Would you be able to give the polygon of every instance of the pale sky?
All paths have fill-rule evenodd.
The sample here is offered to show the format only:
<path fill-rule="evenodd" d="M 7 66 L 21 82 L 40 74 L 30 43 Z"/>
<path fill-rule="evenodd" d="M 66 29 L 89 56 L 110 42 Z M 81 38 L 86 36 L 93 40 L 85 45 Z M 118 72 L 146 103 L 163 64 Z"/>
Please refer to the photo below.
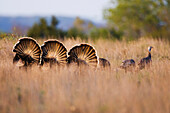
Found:
<path fill-rule="evenodd" d="M 98 21 L 102 20 L 103 16 L 103 9 L 107 8 L 109 6 L 110 2 L 110 0 L 0 0 L 0 15 L 7 16 L 48 16 L 52 15 L 61 16 L 78 16 Z"/>

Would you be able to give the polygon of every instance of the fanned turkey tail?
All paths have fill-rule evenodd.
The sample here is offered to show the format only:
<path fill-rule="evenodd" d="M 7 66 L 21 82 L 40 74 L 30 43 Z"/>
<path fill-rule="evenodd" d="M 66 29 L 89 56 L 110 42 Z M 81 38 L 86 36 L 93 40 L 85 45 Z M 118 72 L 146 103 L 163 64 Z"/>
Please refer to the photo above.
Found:
<path fill-rule="evenodd" d="M 70 50 L 68 54 L 69 55 L 68 59 L 68 63 L 70 63 L 74 62 L 78 64 L 78 65 L 83 64 L 88 65 L 93 67 L 97 67 L 98 63 L 98 59 L 97 54 L 95 50 L 91 45 L 85 44 L 81 44 L 77 46 L 75 46 L 71 49 Z"/>
<path fill-rule="evenodd" d="M 64 45 L 60 42 L 56 40 L 47 40 L 41 47 L 43 53 L 42 55 L 42 59 L 41 64 L 43 65 L 45 63 L 50 63 L 50 65 L 54 64 L 63 65 L 67 63 L 67 50 Z"/>
<path fill-rule="evenodd" d="M 40 61 L 41 49 L 38 43 L 33 38 L 27 37 L 22 37 L 24 38 L 20 38 L 18 42 L 15 45 L 13 49 L 13 52 L 17 53 L 16 54 L 14 58 L 13 59 L 13 63 L 16 63 L 20 61 L 20 65 L 21 64 L 20 66 L 27 66 L 31 65 L 35 63 L 37 63 L 37 65 Z"/>

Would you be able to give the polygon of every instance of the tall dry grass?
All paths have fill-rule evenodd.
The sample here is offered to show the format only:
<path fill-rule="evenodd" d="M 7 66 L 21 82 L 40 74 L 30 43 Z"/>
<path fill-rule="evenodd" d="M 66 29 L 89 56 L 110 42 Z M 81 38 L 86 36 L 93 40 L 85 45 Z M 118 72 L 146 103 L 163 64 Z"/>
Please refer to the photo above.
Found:
<path fill-rule="evenodd" d="M 99 69 L 95 70 L 87 69 L 81 69 L 74 67 L 65 67 L 60 69 L 42 70 L 37 67 L 33 67 L 25 71 L 13 65 L 12 60 L 14 55 L 11 51 L 16 40 L 0 40 L 0 113 L 170 113 L 170 46 L 168 42 L 142 38 L 141 40 L 129 42 L 122 41 L 115 41 L 115 42 L 104 40 L 99 40 L 95 42 L 89 40 L 88 42 L 96 48 L 98 56 L 103 57 L 109 60 L 111 64 L 111 70 L 105 70 Z M 138 72 L 131 73 L 131 72 L 126 73 L 118 68 L 123 59 L 132 58 L 137 62 L 143 57 L 147 56 L 147 47 L 151 45 L 154 47 L 152 54 L 152 65 L 149 69 L 145 69 Z M 67 39 L 67 40 L 62 41 L 69 50 L 74 44 L 82 43 L 84 41 Z M 44 40 L 38 40 L 41 45 Z"/>

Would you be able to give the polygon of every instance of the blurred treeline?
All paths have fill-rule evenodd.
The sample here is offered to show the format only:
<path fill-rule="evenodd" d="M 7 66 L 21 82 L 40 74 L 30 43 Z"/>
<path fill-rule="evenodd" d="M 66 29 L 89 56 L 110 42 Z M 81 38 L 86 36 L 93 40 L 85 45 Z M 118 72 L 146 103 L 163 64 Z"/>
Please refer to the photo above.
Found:
<path fill-rule="evenodd" d="M 86 21 L 78 17 L 77 16 L 73 24 L 73 27 L 72 27 L 66 31 L 64 31 L 58 28 L 59 21 L 58 20 L 55 16 L 52 16 L 50 25 L 48 25 L 46 20 L 44 19 L 46 18 L 41 18 L 39 22 L 40 23 L 36 23 L 28 30 L 27 35 L 31 37 L 40 38 L 51 37 L 63 39 L 64 38 L 78 38 L 76 37 L 87 40 L 86 39 L 90 38 L 94 39 L 94 40 L 102 37 L 103 38 L 115 38 L 119 39 L 121 34 L 113 30 L 115 29 L 102 28 L 98 28 L 90 21 L 86 22 Z"/>
<path fill-rule="evenodd" d="M 46 23 L 48 22 L 44 19 L 46 18 L 40 18 L 39 23 L 35 23 L 29 30 L 28 29 L 27 36 L 38 38 L 43 38 L 50 37 L 63 39 L 64 38 L 77 38 L 86 39 L 90 38 L 94 40 L 101 38 L 106 39 L 115 39 L 122 40 L 120 39 L 130 40 L 137 39 L 141 37 L 157 38 L 162 39 L 166 39 L 170 40 L 170 0 L 111 0 L 110 3 L 110 7 L 106 8 L 103 12 L 104 18 L 107 22 L 107 25 L 104 27 L 96 27 L 93 23 L 93 22 L 88 21 L 88 22 L 78 17 L 75 20 L 72 28 L 71 28 L 66 31 L 64 31 L 58 28 L 59 21 L 58 20 L 55 16 L 52 16 L 50 25 Z"/>
<path fill-rule="evenodd" d="M 159 38 L 170 39 L 170 0 L 111 0 L 111 4 L 112 6 L 104 10 L 104 17 L 107 21 L 107 25 L 106 27 L 98 28 L 94 26 L 92 22 L 89 22 L 89 23 L 85 25 L 85 21 L 77 17 L 74 22 L 74 26 L 70 29 L 67 31 L 61 31 L 63 30 L 57 28 L 58 22 L 58 20 L 53 16 L 51 21 L 51 25 L 47 25 L 47 23 L 45 19 L 41 18 L 39 24 L 34 24 L 34 25 L 28 32 L 28 36 L 38 37 L 42 37 L 53 36 L 59 38 L 69 37 L 73 37 L 74 38 L 79 37 L 83 39 L 91 38 L 94 39 L 102 38 L 106 39 L 110 38 L 111 39 L 120 39 L 124 38 L 128 40 L 135 39 L 137 39 L 141 37 L 146 37 Z"/>

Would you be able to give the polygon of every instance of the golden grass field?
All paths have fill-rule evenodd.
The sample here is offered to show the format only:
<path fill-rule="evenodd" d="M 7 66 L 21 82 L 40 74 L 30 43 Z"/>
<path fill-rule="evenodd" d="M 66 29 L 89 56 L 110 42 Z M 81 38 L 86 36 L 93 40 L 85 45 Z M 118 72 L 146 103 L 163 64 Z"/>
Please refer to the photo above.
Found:
<path fill-rule="evenodd" d="M 125 41 L 121 41 L 99 40 L 94 42 L 89 39 L 88 43 L 94 46 L 99 57 L 103 57 L 109 60 L 111 64 L 111 69 L 109 70 L 98 69 L 94 70 L 84 68 L 80 70 L 75 67 L 64 67 L 57 69 L 42 70 L 36 66 L 29 69 L 27 71 L 20 69 L 14 65 L 12 61 L 15 54 L 12 52 L 13 46 L 17 41 L 17 39 L 10 40 L 8 39 L 1 39 L 0 42 L 0 113 L 170 113 L 170 43 L 165 41 L 142 38 L 140 40 L 127 42 Z M 129 72 L 125 73 L 124 70 L 119 69 L 120 64 L 124 59 L 133 58 L 138 63 L 140 59 L 147 56 L 147 50 L 148 46 L 153 46 L 152 55 L 152 66 L 148 69 L 144 69 L 137 72 Z M 83 43 L 85 42 L 80 40 L 67 39 L 62 41 L 68 50 L 76 44 Z M 41 46 L 44 40 L 37 40 Z"/>

